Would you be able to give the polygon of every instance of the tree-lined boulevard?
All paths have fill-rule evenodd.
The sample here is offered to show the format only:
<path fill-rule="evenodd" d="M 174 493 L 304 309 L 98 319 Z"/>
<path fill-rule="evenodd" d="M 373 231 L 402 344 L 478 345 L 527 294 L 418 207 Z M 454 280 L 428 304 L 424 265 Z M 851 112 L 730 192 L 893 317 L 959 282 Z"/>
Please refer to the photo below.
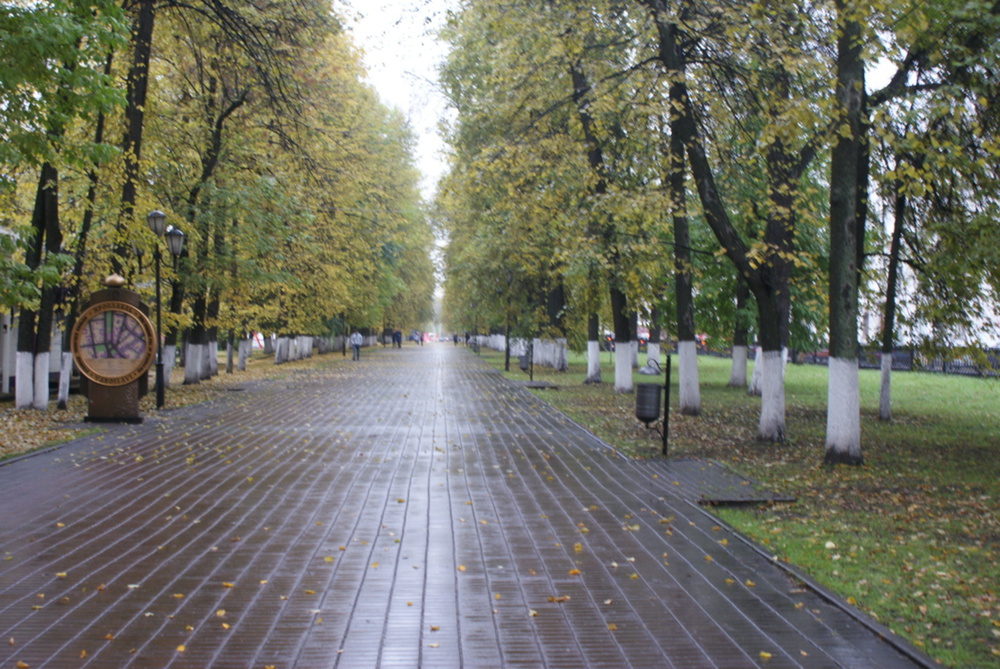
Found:
<path fill-rule="evenodd" d="M 454 0 L 439 36 L 449 49 L 436 82 L 451 108 L 439 128 L 448 145 L 447 170 L 432 197 L 421 194 L 411 119 L 385 104 L 365 78 L 364 49 L 349 28 L 352 13 L 371 10 L 337 0 L 13 0 L 0 2 L 0 390 L 12 397 L 0 407 L 0 458 L 73 437 L 104 440 L 81 426 L 73 334 L 93 292 L 119 283 L 136 294 L 136 359 L 148 360 L 154 339 L 157 374 L 137 371 L 136 392 L 159 387 L 141 406 L 147 420 L 168 422 L 168 410 L 225 394 L 262 376 L 290 375 L 286 390 L 299 392 L 300 369 L 334 369 L 355 330 L 369 348 L 351 371 L 337 367 L 336 378 L 352 378 L 417 355 L 411 346 L 374 353 L 390 332 L 447 334 L 472 345 L 447 354 L 470 374 L 472 350 L 516 375 L 519 356 L 529 374 L 565 389 L 550 400 L 625 453 L 638 368 L 672 358 L 674 418 L 695 437 L 677 451 L 730 463 L 808 500 L 726 518 L 765 544 L 777 527 L 783 554 L 835 584 L 847 573 L 855 582 L 834 589 L 949 664 L 984 666 L 996 657 L 1000 609 L 980 574 L 996 575 L 997 488 L 996 378 L 939 383 L 892 363 L 902 346 L 917 360 L 960 359 L 995 378 L 1000 334 L 1000 11 L 999 0 L 593 0 Z M 878 381 L 858 368 L 862 353 L 880 361 Z M 763 650 L 742 657 L 749 664 L 778 661 Z M 412 11 L 438 12 L 438 2 L 422 1 Z M 957 608 L 949 600 L 968 595 L 976 604 Z M 140 312 L 155 311 L 155 336 Z M 824 367 L 798 366 L 805 353 Z M 905 573 L 906 594 L 889 581 Z M 885 516 L 892 538 L 874 526 Z M 96 361 L 105 349 L 83 346 Z"/>

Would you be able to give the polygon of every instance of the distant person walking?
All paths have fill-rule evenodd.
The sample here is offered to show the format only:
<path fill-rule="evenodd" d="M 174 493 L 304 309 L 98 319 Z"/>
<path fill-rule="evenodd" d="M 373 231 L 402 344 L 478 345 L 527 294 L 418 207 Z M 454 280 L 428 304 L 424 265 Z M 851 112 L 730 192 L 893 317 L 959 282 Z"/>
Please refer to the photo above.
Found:
<path fill-rule="evenodd" d="M 363 343 L 363 337 L 356 329 L 350 337 L 350 342 L 353 354 L 353 360 L 356 361 L 360 360 L 360 350 Z"/>

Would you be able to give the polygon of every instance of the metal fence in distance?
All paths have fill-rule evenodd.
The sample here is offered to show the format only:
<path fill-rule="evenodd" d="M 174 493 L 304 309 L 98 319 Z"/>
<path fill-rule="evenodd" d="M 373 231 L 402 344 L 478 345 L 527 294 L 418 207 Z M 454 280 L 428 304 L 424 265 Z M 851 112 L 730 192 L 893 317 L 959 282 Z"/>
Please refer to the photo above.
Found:
<path fill-rule="evenodd" d="M 983 351 L 981 356 L 958 356 L 947 358 L 939 356 L 929 356 L 914 349 L 901 348 L 893 350 L 892 365 L 893 371 L 919 371 L 982 377 L 1000 378 L 1000 349 L 988 349 Z M 858 354 L 860 369 L 881 369 L 882 353 L 879 349 L 861 347 Z M 827 365 L 829 356 L 825 350 L 800 354 L 797 361 L 808 364 L 816 364 Z"/>

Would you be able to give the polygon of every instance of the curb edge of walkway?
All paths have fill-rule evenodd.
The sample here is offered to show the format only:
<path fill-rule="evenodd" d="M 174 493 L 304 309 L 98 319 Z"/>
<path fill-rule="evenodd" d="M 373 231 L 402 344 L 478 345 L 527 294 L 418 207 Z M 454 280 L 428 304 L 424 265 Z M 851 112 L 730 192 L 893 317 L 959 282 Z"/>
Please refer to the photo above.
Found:
<path fill-rule="evenodd" d="M 827 603 L 842 611 L 900 653 L 926 669 L 939 669 L 943 666 L 911 643 L 881 623 L 873 619 L 856 607 L 851 605 L 841 597 L 818 582 L 794 565 L 782 560 L 724 522 L 719 517 L 691 501 L 686 501 L 689 505 L 711 519 L 736 537 L 748 547 L 787 574 L 795 579 Z"/>

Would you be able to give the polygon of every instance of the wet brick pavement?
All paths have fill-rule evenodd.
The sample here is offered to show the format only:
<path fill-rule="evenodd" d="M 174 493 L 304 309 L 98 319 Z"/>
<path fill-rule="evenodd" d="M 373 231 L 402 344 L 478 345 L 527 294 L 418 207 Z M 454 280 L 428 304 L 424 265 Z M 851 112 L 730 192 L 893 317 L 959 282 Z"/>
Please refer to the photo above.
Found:
<path fill-rule="evenodd" d="M 897 639 L 892 645 L 774 565 L 765 555 L 726 530 L 694 503 L 706 487 L 733 485 L 718 467 L 694 461 L 628 461 L 459 347 L 431 345 L 365 352 L 360 363 L 340 361 L 229 393 L 217 401 L 149 416 L 142 426 L 111 426 L 104 432 L 0 468 L 0 667 L 350 667 L 916 667 L 928 660 Z"/>

